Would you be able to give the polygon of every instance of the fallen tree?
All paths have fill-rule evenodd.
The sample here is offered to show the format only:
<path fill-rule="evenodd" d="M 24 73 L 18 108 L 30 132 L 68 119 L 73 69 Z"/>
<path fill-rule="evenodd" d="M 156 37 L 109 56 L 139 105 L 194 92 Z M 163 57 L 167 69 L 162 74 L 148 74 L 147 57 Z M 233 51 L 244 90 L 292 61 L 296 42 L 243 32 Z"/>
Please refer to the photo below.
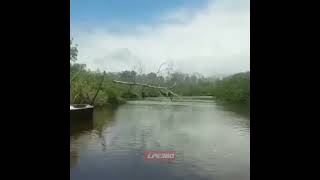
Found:
<path fill-rule="evenodd" d="M 173 97 L 173 96 L 180 97 L 179 95 L 175 93 L 171 90 L 169 89 L 169 87 L 156 86 L 147 84 L 132 82 L 127 82 L 123 81 L 113 80 L 114 83 L 122 84 L 132 86 L 139 86 L 146 87 L 150 88 L 159 89 L 159 90 L 161 94 L 162 95 L 170 97 L 171 101 Z M 173 88 L 175 85 L 171 87 L 170 88 Z"/>

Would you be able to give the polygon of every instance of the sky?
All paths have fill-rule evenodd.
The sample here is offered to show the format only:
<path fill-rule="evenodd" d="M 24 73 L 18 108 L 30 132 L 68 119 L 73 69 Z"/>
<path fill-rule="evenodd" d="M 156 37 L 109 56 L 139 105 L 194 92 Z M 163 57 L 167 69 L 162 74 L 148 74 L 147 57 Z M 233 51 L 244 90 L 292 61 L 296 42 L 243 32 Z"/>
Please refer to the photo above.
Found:
<path fill-rule="evenodd" d="M 200 73 L 207 76 L 218 75 L 227 75 L 250 70 L 250 0 L 244 0 L 129 0 L 71 0 L 71 9 L 70 20 L 71 36 L 78 45 L 78 63 L 85 63 L 89 69 L 95 70 L 97 69 L 112 72 L 127 70 L 138 70 L 145 73 L 157 71 L 161 64 L 170 65 L 176 71 L 186 73 Z"/>

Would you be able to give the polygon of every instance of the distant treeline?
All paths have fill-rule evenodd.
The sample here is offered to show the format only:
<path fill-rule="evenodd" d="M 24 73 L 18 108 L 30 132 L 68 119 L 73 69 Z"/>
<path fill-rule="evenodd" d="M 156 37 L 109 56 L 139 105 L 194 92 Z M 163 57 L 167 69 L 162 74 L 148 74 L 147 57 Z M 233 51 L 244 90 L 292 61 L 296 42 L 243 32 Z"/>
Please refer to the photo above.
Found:
<path fill-rule="evenodd" d="M 250 72 L 247 72 L 243 73 L 239 73 L 225 78 L 221 80 L 217 80 L 214 84 L 212 91 L 212 95 L 218 99 L 238 103 L 242 103 L 249 104 L 250 102 Z"/>
<path fill-rule="evenodd" d="M 188 74 L 177 72 L 168 72 L 166 77 L 154 72 L 146 74 L 132 70 L 130 71 L 124 71 L 115 73 L 107 72 L 104 77 L 103 84 L 95 101 L 94 105 L 101 105 L 105 104 L 118 105 L 124 103 L 126 99 L 134 98 L 155 97 L 163 95 L 158 89 L 136 86 L 131 86 L 112 83 L 112 80 L 117 80 L 129 82 L 143 83 L 158 86 L 172 87 L 171 90 L 176 93 L 182 96 L 196 96 L 211 95 L 218 99 L 231 102 L 248 104 L 250 101 L 250 72 L 240 73 L 220 79 L 212 77 L 208 78 L 198 74 Z M 76 46 L 71 41 L 70 56 L 70 103 L 90 103 L 94 96 L 103 77 L 103 73 L 98 70 L 94 71 L 88 70 L 85 64 L 81 64 L 77 63 L 77 55 L 78 51 Z"/>
<path fill-rule="evenodd" d="M 230 102 L 237 103 L 243 103 L 247 104 L 250 103 L 250 72 L 243 72 L 239 73 L 219 79 L 209 78 L 195 78 L 192 82 L 187 74 L 182 78 L 178 81 L 177 80 L 178 85 L 174 88 L 176 93 L 186 96 L 201 96 L 208 95 L 213 96 L 217 99 Z"/>

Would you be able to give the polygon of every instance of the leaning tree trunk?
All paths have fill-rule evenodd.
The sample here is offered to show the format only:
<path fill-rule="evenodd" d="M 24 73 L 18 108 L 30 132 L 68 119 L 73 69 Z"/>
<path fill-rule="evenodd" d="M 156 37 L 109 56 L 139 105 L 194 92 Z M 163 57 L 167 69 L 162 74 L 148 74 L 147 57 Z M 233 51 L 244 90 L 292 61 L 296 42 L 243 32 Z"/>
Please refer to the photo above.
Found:
<path fill-rule="evenodd" d="M 93 105 L 98 94 L 103 84 L 104 79 L 105 75 L 105 71 L 104 71 L 102 79 L 95 94 L 90 104 Z"/>
<path fill-rule="evenodd" d="M 113 80 L 114 83 L 122 84 L 132 86 L 139 86 L 151 88 L 158 89 L 159 89 L 161 93 L 161 90 L 168 92 L 166 93 L 170 98 L 172 102 L 172 100 L 173 96 L 180 97 L 180 96 L 169 89 L 169 87 L 154 86 L 154 85 L 145 84 L 133 82 L 127 82 L 123 81 Z"/>

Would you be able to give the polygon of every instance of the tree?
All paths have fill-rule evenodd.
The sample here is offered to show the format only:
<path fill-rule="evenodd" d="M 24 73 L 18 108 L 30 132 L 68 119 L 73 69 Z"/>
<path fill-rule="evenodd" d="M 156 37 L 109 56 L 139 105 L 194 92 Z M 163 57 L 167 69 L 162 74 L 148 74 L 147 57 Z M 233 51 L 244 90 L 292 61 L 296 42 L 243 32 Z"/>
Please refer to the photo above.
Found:
<path fill-rule="evenodd" d="M 70 62 L 75 62 L 77 59 L 78 52 L 77 45 L 75 44 L 73 44 L 73 39 L 71 39 L 70 42 Z"/>
<path fill-rule="evenodd" d="M 242 103 L 250 103 L 250 72 L 244 72 L 246 73 L 241 73 L 235 74 L 231 76 L 226 77 L 221 80 L 218 80 L 215 84 L 213 90 L 213 95 L 218 98 L 223 100 Z"/>
<path fill-rule="evenodd" d="M 135 78 L 137 74 L 135 71 L 122 71 L 120 74 L 120 80 L 127 81 L 129 81 L 134 82 L 135 80 Z"/>

